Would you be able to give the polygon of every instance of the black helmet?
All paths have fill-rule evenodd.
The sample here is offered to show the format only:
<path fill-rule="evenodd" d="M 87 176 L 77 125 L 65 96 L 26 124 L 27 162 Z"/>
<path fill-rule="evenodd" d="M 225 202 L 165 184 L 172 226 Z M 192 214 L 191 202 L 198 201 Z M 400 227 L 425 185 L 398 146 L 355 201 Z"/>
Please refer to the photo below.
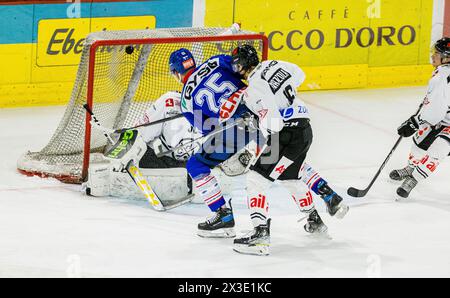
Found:
<path fill-rule="evenodd" d="M 255 67 L 259 64 L 259 60 L 257 51 L 256 50 L 253 46 L 246 44 L 239 46 L 233 50 L 232 55 L 232 62 L 233 70 L 237 72 L 238 68 L 237 65 L 241 65 L 243 70 L 248 70 L 253 67 Z"/>
<path fill-rule="evenodd" d="M 434 47 L 437 52 L 441 54 L 442 57 L 446 58 L 450 58 L 450 38 L 446 37 L 443 37 L 443 38 L 439 40 L 435 43 Z"/>

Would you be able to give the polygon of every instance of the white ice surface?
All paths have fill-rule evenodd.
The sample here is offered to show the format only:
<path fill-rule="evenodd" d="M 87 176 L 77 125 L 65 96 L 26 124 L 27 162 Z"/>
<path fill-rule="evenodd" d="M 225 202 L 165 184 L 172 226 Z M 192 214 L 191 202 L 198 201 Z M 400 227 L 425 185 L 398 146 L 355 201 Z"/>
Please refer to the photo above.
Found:
<path fill-rule="evenodd" d="M 392 277 L 450 277 L 450 168 L 448 160 L 442 163 L 437 173 L 416 188 L 408 201 L 394 202 L 397 185 L 388 181 L 387 174 L 390 169 L 403 166 L 410 146 L 410 140 L 403 140 L 387 167 L 366 198 L 353 199 L 346 197 L 346 189 L 350 186 L 365 188 L 396 140 L 395 128 L 415 110 L 425 91 L 424 87 L 304 93 L 302 97 L 310 106 L 315 137 L 308 160 L 347 201 L 351 208 L 346 218 L 340 221 L 327 215 L 320 200 L 316 200 L 321 214 L 329 229 L 333 240 L 317 239 L 306 234 L 297 220 L 299 216 L 297 209 L 283 190 L 275 186 L 270 192 L 271 214 L 273 219 L 271 255 L 267 257 L 241 255 L 232 251 L 232 239 L 202 239 L 195 235 L 197 223 L 210 214 L 204 205 L 187 205 L 166 213 L 154 212 L 143 202 L 89 198 L 79 192 L 79 187 L 62 184 L 56 180 L 25 177 L 16 172 L 16 159 L 27 150 L 37 150 L 46 144 L 62 117 L 63 107 L 0 110 L 0 277 L 24 276 L 55 277 L 75 276 L 92 277 L 363 277 L 371 276 Z M 234 206 L 238 232 L 251 229 L 248 213 L 242 191 L 234 193 Z"/>

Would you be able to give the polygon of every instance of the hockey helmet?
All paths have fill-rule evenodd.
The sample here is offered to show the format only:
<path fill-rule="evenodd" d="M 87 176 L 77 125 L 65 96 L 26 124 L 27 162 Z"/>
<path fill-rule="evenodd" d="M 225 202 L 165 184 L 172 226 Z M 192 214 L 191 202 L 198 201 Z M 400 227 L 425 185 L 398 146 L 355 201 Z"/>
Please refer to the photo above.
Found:
<path fill-rule="evenodd" d="M 237 72 L 240 70 L 239 65 L 242 67 L 242 70 L 248 70 L 252 68 L 252 67 L 256 67 L 259 63 L 258 53 L 254 47 L 248 44 L 244 44 L 235 48 L 232 52 L 232 63 L 233 71 Z"/>
<path fill-rule="evenodd" d="M 434 44 L 433 50 L 438 53 L 440 53 L 442 58 L 450 58 L 450 38 L 446 37 L 444 37 L 440 39 Z"/>
<path fill-rule="evenodd" d="M 195 68 L 196 66 L 194 58 L 191 52 L 184 48 L 182 48 L 175 51 L 170 55 L 169 60 L 169 68 L 172 74 L 176 72 L 180 74 L 184 74 L 191 69 Z"/>

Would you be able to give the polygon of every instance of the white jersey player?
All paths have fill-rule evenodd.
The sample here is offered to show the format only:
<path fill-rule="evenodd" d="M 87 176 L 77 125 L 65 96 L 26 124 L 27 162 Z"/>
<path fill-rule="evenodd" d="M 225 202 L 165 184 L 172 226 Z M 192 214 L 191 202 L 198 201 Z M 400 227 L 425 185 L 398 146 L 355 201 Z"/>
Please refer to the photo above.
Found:
<path fill-rule="evenodd" d="M 443 159 L 449 155 L 450 151 L 450 38 L 442 38 L 436 42 L 432 49 L 432 65 L 436 68 L 429 82 L 428 90 L 420 111 L 417 115 L 412 116 L 401 125 L 398 129 L 399 136 L 408 137 L 414 135 L 412 147 L 407 166 L 401 169 L 393 170 L 390 174 L 391 179 L 399 181 L 404 180 L 402 184 L 397 190 L 397 194 L 403 198 L 407 198 L 412 190 L 418 183 L 418 182 L 427 178 L 434 173 Z"/>
<path fill-rule="evenodd" d="M 191 142 L 202 136 L 184 117 L 138 128 L 139 133 L 132 147 L 128 148 L 127 153 L 122 159 L 116 160 L 109 159 L 110 163 L 106 163 L 102 160 L 96 163 L 92 163 L 89 170 L 88 182 L 84 184 L 86 192 L 90 195 L 103 197 L 107 196 L 136 198 L 143 196 L 128 175 L 121 170 L 131 159 L 136 161 L 144 176 L 162 201 L 175 201 L 179 198 L 183 198 L 191 193 L 190 181 L 185 168 L 187 159 L 198 149 L 198 142 Z M 180 99 L 180 93 L 172 91 L 164 94 L 153 103 L 134 124 L 137 126 L 169 118 L 181 114 Z M 226 193 L 230 193 L 234 189 L 232 177 L 245 173 L 246 166 L 241 160 L 248 155 L 245 149 L 221 164 L 214 174 L 221 178 Z M 168 153 L 161 157 L 156 157 L 161 150 Z"/>
<path fill-rule="evenodd" d="M 145 126 L 139 129 L 143 140 L 155 151 L 163 150 L 164 152 L 169 151 L 184 144 L 181 149 L 166 154 L 167 156 L 180 161 L 185 161 L 190 157 L 197 148 L 186 144 L 197 144 L 193 140 L 202 136 L 196 131 L 184 117 L 181 117 L 176 119 L 149 126 Z M 181 93 L 171 91 L 164 94 L 147 110 L 136 123 L 136 126 L 145 124 L 172 117 L 181 114 Z"/>
<path fill-rule="evenodd" d="M 175 119 L 152 125 L 142 127 L 121 133 L 118 140 L 104 155 L 105 161 L 92 163 L 89 169 L 88 181 L 85 185 L 86 192 L 91 196 L 139 197 L 143 195 L 134 184 L 128 169 L 130 162 L 142 169 L 141 173 L 154 192 L 165 206 L 173 206 L 181 202 L 186 202 L 191 193 L 191 190 L 185 168 L 185 160 L 197 150 L 192 140 L 200 136 L 182 116 Z M 141 125 L 169 118 L 180 114 L 180 94 L 176 92 L 167 92 L 155 101 L 151 107 L 144 112 L 140 118 L 135 122 L 135 126 Z M 161 157 L 157 157 L 158 151 L 171 152 Z M 188 144 L 179 150 L 172 150 L 181 144 Z M 127 135 L 133 136 L 131 140 Z"/>
<path fill-rule="evenodd" d="M 268 137 L 267 148 L 253 166 L 247 176 L 247 193 L 252 222 L 255 229 L 248 235 L 234 240 L 234 249 L 239 252 L 248 254 L 265 255 L 269 253 L 269 241 L 270 220 L 268 216 L 268 202 L 266 198 L 266 192 L 274 181 L 279 180 L 289 191 L 299 207 L 309 214 L 308 222 L 304 229 L 310 232 L 324 231 L 326 228 L 314 207 L 309 189 L 324 199 L 330 215 L 342 218 L 349 209 L 344 205 L 340 196 L 329 187 L 327 182 L 308 165 L 304 163 L 308 151 L 312 142 L 312 131 L 307 107 L 297 96 L 297 88 L 304 82 L 305 74 L 297 65 L 287 62 L 270 60 L 259 63 L 256 50 L 251 45 L 243 45 L 233 50 L 233 67 L 235 71 L 240 73 L 248 82 L 248 86 L 245 91 L 242 99 L 246 105 L 258 118 L 258 128 Z"/>

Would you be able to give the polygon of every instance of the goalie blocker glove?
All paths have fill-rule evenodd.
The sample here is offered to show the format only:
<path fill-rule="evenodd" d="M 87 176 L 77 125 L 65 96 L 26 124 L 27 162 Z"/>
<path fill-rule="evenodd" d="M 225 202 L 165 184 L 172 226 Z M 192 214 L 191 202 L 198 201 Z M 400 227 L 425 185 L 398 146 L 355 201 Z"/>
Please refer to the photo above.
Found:
<path fill-rule="evenodd" d="M 400 125 L 400 126 L 397 130 L 398 134 L 403 137 L 409 137 L 413 135 L 419 128 L 419 124 L 416 118 L 416 116 L 413 116 L 411 117 Z"/>

